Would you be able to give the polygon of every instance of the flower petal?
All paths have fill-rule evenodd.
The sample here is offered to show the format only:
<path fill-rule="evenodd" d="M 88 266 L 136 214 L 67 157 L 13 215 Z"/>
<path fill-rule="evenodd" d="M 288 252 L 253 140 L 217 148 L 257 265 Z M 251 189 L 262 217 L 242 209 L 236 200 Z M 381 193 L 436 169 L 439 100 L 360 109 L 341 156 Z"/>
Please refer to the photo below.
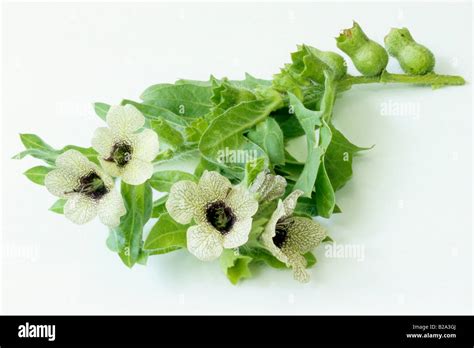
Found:
<path fill-rule="evenodd" d="M 252 219 L 250 218 L 245 220 L 237 221 L 232 228 L 228 233 L 224 235 L 224 239 L 223 246 L 228 249 L 235 248 L 247 243 L 252 224 Z"/>
<path fill-rule="evenodd" d="M 104 171 L 109 175 L 113 177 L 120 177 L 124 171 L 124 167 L 119 167 L 115 162 L 111 161 L 107 161 L 99 157 L 99 161 Z"/>
<path fill-rule="evenodd" d="M 79 182 L 79 176 L 70 172 L 70 170 L 63 168 L 58 168 L 53 170 L 46 175 L 44 183 L 49 192 L 58 197 L 65 198 L 78 186 Z"/>
<path fill-rule="evenodd" d="M 271 201 L 282 196 L 285 192 L 286 187 L 287 183 L 285 178 L 279 175 L 276 175 L 273 179 L 273 181 L 271 186 L 267 191 L 264 197 L 264 200 L 269 201 Z"/>
<path fill-rule="evenodd" d="M 259 173 L 251 186 L 249 190 L 257 194 L 259 198 L 259 201 L 270 201 L 280 197 L 284 194 L 287 183 L 284 177 L 277 175 L 270 174 L 268 169 Z"/>
<path fill-rule="evenodd" d="M 258 208 L 258 203 L 251 193 L 242 185 L 239 185 L 232 188 L 227 197 L 225 201 L 229 206 L 232 210 L 232 212 L 236 215 L 237 219 L 243 220 L 251 217 L 257 212 Z"/>
<path fill-rule="evenodd" d="M 133 140 L 133 154 L 134 158 L 138 158 L 145 161 L 151 161 L 155 159 L 159 152 L 159 142 L 157 133 L 150 129 L 144 129 L 143 131 L 134 135 Z"/>
<path fill-rule="evenodd" d="M 295 280 L 305 283 L 309 281 L 310 277 L 306 269 L 307 262 L 303 255 L 296 254 L 291 256 L 288 261 L 288 265 L 293 269 L 293 275 Z"/>
<path fill-rule="evenodd" d="M 64 207 L 64 214 L 68 219 L 77 224 L 83 224 L 88 222 L 92 220 L 97 214 L 97 203 L 92 199 L 82 194 L 77 193 L 70 196 L 66 203 Z"/>
<path fill-rule="evenodd" d="M 110 190 L 115 186 L 115 183 L 112 177 L 103 170 L 103 168 L 96 165 L 95 166 L 95 171 L 97 175 L 101 178 L 105 186 Z"/>
<path fill-rule="evenodd" d="M 295 253 L 300 254 L 304 254 L 319 245 L 326 235 L 326 230 L 315 221 L 309 218 L 301 217 L 291 217 L 292 223 L 289 228 L 286 242 L 282 248 L 283 252 L 288 255 Z"/>
<path fill-rule="evenodd" d="M 304 193 L 303 191 L 299 190 L 295 190 L 288 195 L 283 202 L 284 207 L 285 211 L 285 215 L 283 216 L 290 216 L 293 212 L 296 206 L 298 198 Z"/>
<path fill-rule="evenodd" d="M 77 177 L 81 177 L 81 176 L 86 174 L 95 169 L 94 163 L 90 161 L 82 154 L 79 151 L 71 149 L 66 151 L 58 156 L 56 160 L 56 167 L 62 168 L 66 169 L 72 173 L 77 175 Z"/>
<path fill-rule="evenodd" d="M 122 135 L 126 135 L 134 132 L 140 128 L 144 126 L 145 119 L 141 112 L 132 105 L 128 104 L 124 106 L 119 105 L 111 106 L 106 116 L 106 121 L 109 126 L 113 132 Z"/>
<path fill-rule="evenodd" d="M 287 261 L 287 256 L 275 245 L 273 241 L 273 237 L 275 237 L 276 233 L 276 225 L 279 219 L 283 217 L 285 212 L 283 202 L 279 199 L 278 205 L 276 209 L 273 213 L 265 227 L 264 231 L 261 236 L 262 243 L 272 254 L 274 256 L 279 260 L 286 263 Z"/>
<path fill-rule="evenodd" d="M 143 183 L 150 178 L 153 174 L 153 165 L 149 162 L 144 161 L 137 158 L 132 158 L 132 160 L 125 165 L 122 175 L 122 180 L 127 183 L 131 185 L 139 185 Z"/>
<path fill-rule="evenodd" d="M 194 213 L 200 207 L 200 203 L 197 184 L 191 181 L 185 180 L 174 183 L 170 190 L 169 196 L 165 204 L 167 211 L 174 220 L 182 224 L 187 224 L 191 222 Z"/>
<path fill-rule="evenodd" d="M 91 143 L 93 148 L 103 157 L 107 158 L 111 154 L 115 141 L 114 134 L 109 128 L 105 127 L 101 127 L 96 129 L 93 136 Z"/>
<path fill-rule="evenodd" d="M 189 227 L 187 231 L 187 247 L 190 253 L 194 255 L 199 259 L 203 261 L 211 261 L 217 259 L 221 254 L 223 249 L 222 242 L 222 235 L 215 230 L 207 226 L 202 224 Z"/>
<path fill-rule="evenodd" d="M 126 209 L 121 194 L 116 190 L 112 190 L 103 197 L 99 201 L 97 208 L 98 215 L 102 223 L 106 225 L 112 227 L 117 227 L 120 223 L 120 217 L 126 213 Z"/>
<path fill-rule="evenodd" d="M 199 190 L 199 196 L 205 198 L 207 202 L 211 202 L 219 200 L 223 200 L 227 195 L 232 187 L 231 183 L 228 179 L 217 172 L 213 171 L 206 171 L 202 175 L 198 184 Z"/>

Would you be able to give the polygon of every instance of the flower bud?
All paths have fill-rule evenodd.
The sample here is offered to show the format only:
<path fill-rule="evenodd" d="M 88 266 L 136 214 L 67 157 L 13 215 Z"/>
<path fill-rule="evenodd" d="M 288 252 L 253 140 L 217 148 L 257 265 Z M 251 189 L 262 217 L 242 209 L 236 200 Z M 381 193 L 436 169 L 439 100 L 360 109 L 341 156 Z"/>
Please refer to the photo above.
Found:
<path fill-rule="evenodd" d="M 258 174 L 250 188 L 250 192 L 254 192 L 257 197 L 259 202 L 270 201 L 280 197 L 284 194 L 285 190 L 287 184 L 285 179 L 282 176 L 270 174 L 269 170 L 264 170 Z"/>
<path fill-rule="evenodd" d="M 347 65 L 343 57 L 338 54 L 334 52 L 328 51 L 322 51 L 316 48 L 309 46 L 305 46 L 314 56 L 318 58 L 327 65 L 331 69 L 334 74 L 335 80 L 338 80 L 345 76 L 347 72 Z"/>
<path fill-rule="evenodd" d="M 422 75 L 430 72 L 433 70 L 435 63 L 435 59 L 433 53 L 424 46 L 416 42 L 411 35 L 407 28 L 392 28 L 384 40 L 386 48 L 390 55 L 396 58 L 399 62 L 402 68 L 406 73 L 416 75 Z"/>
<path fill-rule="evenodd" d="M 369 39 L 358 24 L 359 23 L 354 22 L 353 27 L 342 31 L 338 38 L 336 38 L 338 47 L 349 56 L 359 72 L 366 76 L 375 76 L 381 74 L 387 65 L 388 61 L 388 55 L 384 48 L 374 41 Z"/>

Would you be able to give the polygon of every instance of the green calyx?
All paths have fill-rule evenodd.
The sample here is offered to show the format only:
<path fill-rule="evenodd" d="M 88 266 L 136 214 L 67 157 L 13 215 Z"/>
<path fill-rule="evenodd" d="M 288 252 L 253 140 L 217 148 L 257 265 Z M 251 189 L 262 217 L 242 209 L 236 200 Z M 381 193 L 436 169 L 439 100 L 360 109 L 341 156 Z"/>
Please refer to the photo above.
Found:
<path fill-rule="evenodd" d="M 336 39 L 337 43 L 337 47 L 347 54 L 350 57 L 358 71 L 365 76 L 375 76 L 380 74 L 384 70 L 388 63 L 388 55 L 384 48 L 374 41 L 369 39 L 357 22 L 353 22 L 353 27 L 342 31 L 340 35 Z"/>
<path fill-rule="evenodd" d="M 292 64 L 286 64 L 279 74 L 276 74 L 272 83 L 275 90 L 285 93 L 289 91 L 301 99 L 303 98 L 303 89 L 314 86 L 315 84 L 324 85 L 325 78 L 325 74 L 330 74 L 334 80 L 340 80 L 347 75 L 347 66 L 344 58 L 335 52 L 327 51 L 323 51 L 307 45 L 298 45 L 296 52 L 291 53 Z"/>
<path fill-rule="evenodd" d="M 291 56 L 293 63 L 289 68 L 290 71 L 295 78 L 299 81 L 301 81 L 307 85 L 310 85 L 310 80 L 320 83 L 324 82 L 324 71 L 327 67 L 322 60 L 311 53 L 305 45 L 299 47 L 299 50 L 291 54 Z"/>
<path fill-rule="evenodd" d="M 322 51 L 316 48 L 309 46 L 303 45 L 304 48 L 313 55 L 318 58 L 330 68 L 334 75 L 334 80 L 339 80 L 347 74 L 347 65 L 343 57 L 336 53 L 331 51 Z"/>
<path fill-rule="evenodd" d="M 392 28 L 385 38 L 384 37 L 385 46 L 390 55 L 396 58 L 399 62 L 402 68 L 406 73 L 414 75 L 423 75 L 432 71 L 435 64 L 435 58 L 433 54 L 429 49 L 415 41 L 407 28 Z"/>

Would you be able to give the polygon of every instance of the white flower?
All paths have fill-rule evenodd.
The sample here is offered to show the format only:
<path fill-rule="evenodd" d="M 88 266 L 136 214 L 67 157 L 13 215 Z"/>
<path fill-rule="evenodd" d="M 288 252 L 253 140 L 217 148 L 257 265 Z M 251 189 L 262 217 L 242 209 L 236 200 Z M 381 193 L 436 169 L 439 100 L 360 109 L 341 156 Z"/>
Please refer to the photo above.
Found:
<path fill-rule="evenodd" d="M 106 121 L 109 127 L 100 127 L 95 132 L 92 141 L 92 146 L 101 156 L 100 161 L 103 168 L 110 175 L 116 177 L 121 177 L 124 182 L 133 185 L 137 185 L 141 184 L 150 178 L 153 174 L 153 166 L 151 162 L 157 155 L 159 150 L 158 136 L 155 132 L 149 129 L 145 129 L 140 132 L 136 132 L 145 125 L 145 117 L 133 106 L 128 104 L 124 106 L 111 106 L 106 117 Z"/>
<path fill-rule="evenodd" d="M 198 258 L 205 261 L 213 260 L 219 257 L 224 248 L 229 249 L 238 247 L 246 243 L 251 229 L 252 219 L 258 208 L 258 204 L 251 193 L 241 185 L 233 186 L 227 178 L 216 172 L 205 171 L 198 184 L 191 181 L 180 181 L 172 185 L 166 204 L 166 208 L 173 219 L 182 224 L 188 224 L 194 219 L 195 225 L 188 228 L 187 233 L 187 249 Z"/>
<path fill-rule="evenodd" d="M 264 245 L 275 257 L 293 269 L 295 279 L 304 282 L 309 281 L 309 276 L 305 268 L 307 264 L 306 260 L 303 255 L 319 245 L 326 235 L 325 229 L 312 219 L 303 217 L 292 216 L 298 198 L 303 192 L 299 190 L 294 190 L 284 201 L 279 200 L 277 209 L 273 213 L 262 234 L 261 238 Z"/>
<path fill-rule="evenodd" d="M 56 158 L 56 168 L 47 174 L 45 178 L 45 186 L 53 195 L 67 200 L 64 209 L 64 215 L 73 222 L 77 224 L 83 224 L 90 221 L 97 215 L 103 223 L 111 227 L 117 226 L 120 222 L 120 217 L 126 213 L 126 210 L 120 193 L 114 189 L 114 183 L 112 178 L 105 173 L 95 164 L 89 161 L 86 157 L 76 150 L 68 150 Z"/>
<path fill-rule="evenodd" d="M 250 187 L 250 191 L 255 193 L 259 201 L 263 202 L 273 200 L 283 195 L 287 184 L 285 178 L 279 175 L 272 175 L 268 169 L 259 173 Z"/>

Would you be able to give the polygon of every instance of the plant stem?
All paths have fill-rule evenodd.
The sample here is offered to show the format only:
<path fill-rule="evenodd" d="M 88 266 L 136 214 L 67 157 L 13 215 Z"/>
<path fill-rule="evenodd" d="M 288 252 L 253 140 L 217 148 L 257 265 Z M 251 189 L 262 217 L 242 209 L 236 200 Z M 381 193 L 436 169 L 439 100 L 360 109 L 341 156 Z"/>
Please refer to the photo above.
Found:
<path fill-rule="evenodd" d="M 401 83 L 423 85 L 430 85 L 434 88 L 451 85 L 461 85 L 465 84 L 465 80 L 461 76 L 445 75 L 440 75 L 433 73 L 431 73 L 424 75 L 391 74 L 385 71 L 381 75 L 372 77 L 364 76 L 351 76 L 349 75 L 340 81 L 337 89 L 344 90 L 350 89 L 352 85 L 374 83 Z"/>

